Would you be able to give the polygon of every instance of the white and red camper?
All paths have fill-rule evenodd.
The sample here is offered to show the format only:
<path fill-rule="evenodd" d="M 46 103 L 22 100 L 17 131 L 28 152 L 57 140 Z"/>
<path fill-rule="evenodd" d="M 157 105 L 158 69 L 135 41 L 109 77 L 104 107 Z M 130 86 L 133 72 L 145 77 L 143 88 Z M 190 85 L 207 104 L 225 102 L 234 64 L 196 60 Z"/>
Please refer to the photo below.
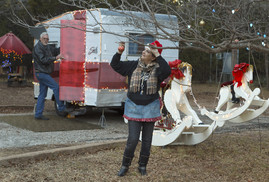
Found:
<path fill-rule="evenodd" d="M 126 97 L 127 89 L 126 78 L 121 76 L 112 69 L 109 64 L 118 47 L 118 42 L 122 41 L 126 42 L 126 48 L 122 56 L 122 60 L 137 60 L 141 54 L 143 47 L 137 44 L 134 39 L 140 42 L 149 43 L 155 41 L 154 37 L 140 30 L 136 27 L 126 24 L 127 18 L 120 13 L 110 11 L 107 9 L 94 9 L 92 10 L 82 10 L 69 12 L 43 22 L 41 23 L 49 35 L 49 43 L 60 48 L 61 52 L 65 58 L 60 63 L 55 62 L 55 68 L 52 77 L 59 83 L 60 89 L 60 99 L 70 103 L 75 103 L 80 106 L 101 107 L 122 107 Z M 167 61 L 172 61 L 178 58 L 178 49 L 164 49 L 162 55 Z M 177 26 L 177 19 L 172 16 L 158 14 L 155 18 L 160 21 L 165 21 L 171 23 L 173 19 L 175 26 Z M 168 47 L 177 45 L 177 42 L 173 42 L 169 40 L 159 39 L 162 44 Z M 34 94 L 36 99 L 39 93 L 39 85 L 36 77 L 34 80 Z M 53 92 L 49 89 L 47 99 L 53 99 Z M 176 27 L 170 29 L 166 30 L 175 33 Z M 142 15 L 142 13 L 136 12 L 132 12 Z M 37 37 L 34 42 L 37 43 L 38 39 Z"/>

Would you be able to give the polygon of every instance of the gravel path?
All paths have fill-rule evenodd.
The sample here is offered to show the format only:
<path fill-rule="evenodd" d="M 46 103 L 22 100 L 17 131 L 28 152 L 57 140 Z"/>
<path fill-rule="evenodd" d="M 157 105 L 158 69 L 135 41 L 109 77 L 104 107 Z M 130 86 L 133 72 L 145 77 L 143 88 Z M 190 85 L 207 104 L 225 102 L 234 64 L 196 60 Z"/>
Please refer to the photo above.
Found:
<path fill-rule="evenodd" d="M 106 125 L 104 129 L 81 130 L 67 131 L 41 132 L 35 132 L 15 127 L 1 121 L 1 116 L 6 116 L 6 114 L 0 114 L 0 149 L 8 148 L 29 147 L 39 145 L 77 144 L 82 144 L 108 140 L 124 139 L 127 138 L 127 124 L 125 124 L 122 117 L 118 114 L 111 112 L 106 116 L 107 122 L 106 120 Z M 99 124 L 98 114 L 101 114 L 98 112 L 93 115 L 93 112 L 89 118 L 89 123 L 97 125 Z M 19 114 L 22 116 L 28 114 Z M 14 116 L 13 114 L 9 116 Z"/>
<path fill-rule="evenodd" d="M 106 125 L 104 129 L 81 130 L 67 131 L 43 132 L 35 132 L 15 127 L 1 121 L 1 116 L 7 116 L 4 114 L 0 114 L 0 149 L 8 148 L 29 147 L 39 145 L 48 145 L 71 144 L 71 145 L 78 144 L 82 144 L 102 141 L 107 140 L 127 139 L 127 124 L 125 124 L 122 117 L 117 113 L 109 110 L 106 114 Z M 269 116 L 260 116 L 260 117 L 249 122 L 238 124 L 226 122 L 223 127 L 216 129 L 215 133 L 232 132 L 239 132 L 248 130 L 252 131 L 267 130 L 269 129 Z M 96 111 L 91 113 L 87 116 L 89 123 L 97 125 L 99 124 L 99 120 L 100 112 Z M 209 123 L 210 121 L 204 117 L 199 116 L 205 123 Z M 22 116 L 28 114 L 19 114 Z M 48 113 L 52 115 L 52 113 Z"/>

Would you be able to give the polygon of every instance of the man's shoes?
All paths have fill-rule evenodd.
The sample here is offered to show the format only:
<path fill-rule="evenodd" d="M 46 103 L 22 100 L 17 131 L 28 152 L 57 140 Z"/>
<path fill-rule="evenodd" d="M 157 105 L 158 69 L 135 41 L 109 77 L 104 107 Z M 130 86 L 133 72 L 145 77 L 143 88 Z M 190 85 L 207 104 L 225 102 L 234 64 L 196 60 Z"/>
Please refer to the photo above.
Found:
<path fill-rule="evenodd" d="M 73 111 L 75 110 L 72 108 L 65 108 L 64 110 L 60 111 L 57 112 L 58 115 L 61 116 L 65 117 L 66 116 Z"/>
<path fill-rule="evenodd" d="M 66 108 L 63 110 L 59 112 L 68 113 L 69 113 L 73 111 L 75 109 L 71 108 Z"/>
<path fill-rule="evenodd" d="M 40 120 L 48 120 L 50 119 L 46 117 L 42 115 L 43 116 L 35 117 L 35 119 Z"/>

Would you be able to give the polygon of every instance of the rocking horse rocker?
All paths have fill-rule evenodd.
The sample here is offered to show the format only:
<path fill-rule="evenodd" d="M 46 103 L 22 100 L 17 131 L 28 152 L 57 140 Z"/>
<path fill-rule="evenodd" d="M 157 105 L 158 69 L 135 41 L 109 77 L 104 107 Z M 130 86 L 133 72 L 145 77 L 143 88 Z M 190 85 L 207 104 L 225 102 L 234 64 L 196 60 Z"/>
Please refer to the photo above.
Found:
<path fill-rule="evenodd" d="M 190 145 L 194 145 L 203 141 L 208 138 L 217 126 L 222 126 L 222 123 L 214 122 L 210 125 L 203 124 L 196 113 L 192 108 L 189 103 L 185 92 L 191 92 L 192 66 L 185 62 L 181 62 L 181 60 L 177 60 L 168 63 L 171 68 L 171 72 L 170 79 L 166 87 L 168 87 L 164 94 L 164 105 L 168 112 L 167 116 L 164 117 L 162 121 L 156 122 L 155 127 L 153 134 L 152 145 L 157 146 L 164 146 L 170 144 Z M 186 115 L 183 119 L 181 119 L 179 110 Z"/>
<path fill-rule="evenodd" d="M 214 112 L 209 112 L 204 107 L 201 111 L 201 115 L 207 115 L 211 119 L 215 121 L 225 121 L 227 120 L 231 122 L 238 123 L 248 121 L 257 117 L 263 113 L 267 109 L 269 105 L 269 100 L 264 100 L 257 96 L 261 93 L 259 88 L 255 88 L 253 91 L 249 88 L 248 83 L 252 83 L 253 77 L 253 66 L 246 63 L 239 63 L 241 64 L 236 64 L 232 72 L 234 77 L 233 81 L 227 84 L 222 84 L 219 93 L 219 101 L 217 106 Z M 238 107 L 234 107 L 233 108 L 234 104 L 239 104 L 241 98 L 244 104 Z M 226 110 L 222 112 L 221 108 L 226 104 L 227 105 Z M 250 105 L 256 107 L 255 109 L 250 109 Z"/>

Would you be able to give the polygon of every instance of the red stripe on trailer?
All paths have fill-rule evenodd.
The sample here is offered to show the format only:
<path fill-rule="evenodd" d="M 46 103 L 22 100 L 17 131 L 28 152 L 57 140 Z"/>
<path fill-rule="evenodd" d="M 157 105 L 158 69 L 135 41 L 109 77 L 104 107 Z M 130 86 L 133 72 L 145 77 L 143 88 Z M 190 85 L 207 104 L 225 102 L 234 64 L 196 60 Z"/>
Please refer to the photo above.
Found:
<path fill-rule="evenodd" d="M 86 64 L 86 87 L 94 88 L 99 89 L 127 89 L 126 78 L 115 72 L 108 63 L 88 62 Z"/>
<path fill-rule="evenodd" d="M 86 34 L 85 30 L 86 26 L 86 20 L 61 20 L 61 54 L 63 54 L 64 58 L 61 63 L 60 68 L 60 77 L 59 81 L 60 93 L 60 100 L 84 101 L 84 80 L 85 76 L 84 73 L 85 51 L 85 44 Z"/>
<path fill-rule="evenodd" d="M 62 61 L 60 67 L 61 67 L 60 72 L 60 83 L 61 87 L 67 86 L 74 87 L 84 87 L 84 73 L 83 68 L 82 70 L 84 62 L 66 61 Z"/>

